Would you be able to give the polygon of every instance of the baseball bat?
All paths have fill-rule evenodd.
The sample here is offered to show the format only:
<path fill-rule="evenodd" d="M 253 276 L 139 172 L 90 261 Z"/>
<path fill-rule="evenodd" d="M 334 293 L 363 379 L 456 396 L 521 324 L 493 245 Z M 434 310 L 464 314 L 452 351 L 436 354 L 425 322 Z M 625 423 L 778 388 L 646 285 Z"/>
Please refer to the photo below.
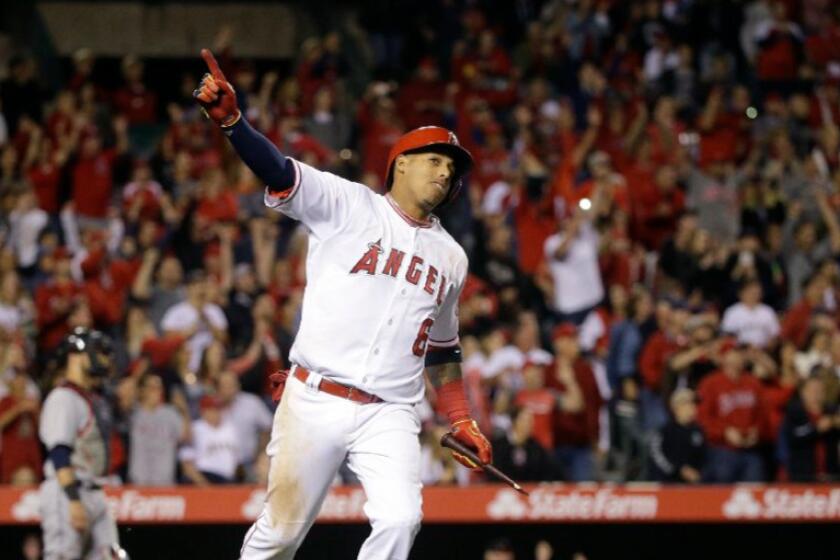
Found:
<path fill-rule="evenodd" d="M 515 490 L 527 496 L 530 495 L 520 485 L 491 463 L 483 463 L 476 454 L 476 453 L 457 440 L 451 433 L 445 433 L 441 439 L 441 445 L 467 457 L 469 460 L 478 465 L 485 471 L 511 486 Z"/>

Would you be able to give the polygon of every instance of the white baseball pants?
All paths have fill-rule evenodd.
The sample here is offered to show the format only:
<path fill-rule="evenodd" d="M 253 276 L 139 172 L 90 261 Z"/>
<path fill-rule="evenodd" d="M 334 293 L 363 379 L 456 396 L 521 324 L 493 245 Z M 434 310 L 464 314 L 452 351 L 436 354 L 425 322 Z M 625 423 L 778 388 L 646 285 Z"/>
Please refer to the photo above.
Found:
<path fill-rule="evenodd" d="M 271 440 L 267 448 L 270 461 L 268 491 L 262 512 L 245 537 L 241 552 L 241 560 L 285 560 L 292 559 L 316 517 L 330 485 L 343 461 L 360 480 L 366 495 L 364 511 L 372 526 L 372 532 L 359 551 L 358 560 L 406 560 L 422 519 L 422 501 L 419 471 L 420 455 L 419 434 L 421 421 L 412 405 L 391 403 L 361 404 L 315 390 L 322 377 L 311 372 L 305 384 L 291 375 L 288 379 L 284 394 L 275 414 Z"/>

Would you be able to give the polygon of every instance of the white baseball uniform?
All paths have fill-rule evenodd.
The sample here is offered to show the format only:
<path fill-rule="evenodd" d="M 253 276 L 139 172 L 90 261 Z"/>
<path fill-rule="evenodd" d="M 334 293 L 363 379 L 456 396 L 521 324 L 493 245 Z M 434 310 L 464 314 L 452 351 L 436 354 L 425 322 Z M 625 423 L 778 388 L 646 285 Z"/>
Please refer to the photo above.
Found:
<path fill-rule="evenodd" d="M 318 512 L 328 488 L 343 460 L 360 479 L 367 497 L 365 510 L 373 529 L 358 555 L 361 560 L 406 559 L 421 521 L 419 420 L 415 407 L 424 394 L 424 357 L 428 346 L 448 347 L 458 345 L 457 301 L 467 273 L 467 256 L 434 216 L 422 223 L 405 214 L 389 195 L 381 196 L 364 186 L 294 161 L 297 181 L 285 199 L 266 194 L 265 205 L 301 221 L 310 232 L 301 325 L 290 354 L 291 361 L 312 373 L 305 384 L 291 375 L 276 413 L 267 450 L 271 461 L 267 496 L 263 511 L 246 536 L 241 553 L 242 560 L 292 559 Z M 362 404 L 316 390 L 321 377 L 377 395 L 385 402 Z"/>

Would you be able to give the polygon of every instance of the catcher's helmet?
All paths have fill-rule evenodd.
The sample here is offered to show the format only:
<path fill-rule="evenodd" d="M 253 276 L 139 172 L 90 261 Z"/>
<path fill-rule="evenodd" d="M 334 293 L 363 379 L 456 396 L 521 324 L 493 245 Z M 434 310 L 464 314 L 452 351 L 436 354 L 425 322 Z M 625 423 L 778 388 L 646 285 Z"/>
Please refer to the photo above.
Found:
<path fill-rule="evenodd" d="M 110 374 L 110 360 L 112 352 L 112 344 L 111 339 L 100 331 L 77 326 L 64 339 L 58 349 L 58 360 L 61 365 L 66 365 L 67 357 L 73 353 L 85 353 L 89 356 L 90 364 L 89 374 L 96 377 L 103 377 Z M 107 361 L 102 359 L 107 356 Z"/>
<path fill-rule="evenodd" d="M 396 159 L 399 155 L 426 152 L 433 152 L 445 154 L 453 159 L 455 170 L 450 182 L 450 190 L 440 205 L 444 205 L 451 201 L 460 189 L 463 176 L 469 171 L 473 164 L 473 158 L 469 151 L 461 146 L 455 134 L 446 128 L 434 126 L 424 126 L 405 133 L 390 150 L 388 159 L 385 186 L 388 191 L 392 188 L 394 165 Z"/>

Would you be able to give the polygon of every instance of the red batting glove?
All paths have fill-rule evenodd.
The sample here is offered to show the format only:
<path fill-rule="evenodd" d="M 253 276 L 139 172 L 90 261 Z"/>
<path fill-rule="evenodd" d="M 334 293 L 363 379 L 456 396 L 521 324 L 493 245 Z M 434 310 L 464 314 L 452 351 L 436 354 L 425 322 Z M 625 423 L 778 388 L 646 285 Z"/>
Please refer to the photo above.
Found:
<path fill-rule="evenodd" d="M 269 379 L 271 386 L 272 396 L 272 400 L 275 405 L 279 403 L 282 397 L 287 379 L 289 374 L 289 370 L 278 370 L 270 375 Z"/>
<path fill-rule="evenodd" d="M 490 443 L 485 436 L 481 433 L 475 420 L 471 418 L 466 418 L 452 425 L 452 435 L 459 441 L 476 452 L 479 458 L 484 465 L 492 462 L 492 448 Z M 483 465 L 477 465 L 468 458 L 458 453 L 453 451 L 453 456 L 457 461 L 471 469 L 477 469 Z"/>
<path fill-rule="evenodd" d="M 207 49 L 202 49 L 201 54 L 211 72 L 205 74 L 198 88 L 192 93 L 199 103 L 207 116 L 220 126 L 229 127 L 236 123 L 242 115 L 237 105 L 234 89 L 225 77 L 212 53 Z"/>
<path fill-rule="evenodd" d="M 444 384 L 438 391 L 438 408 L 448 416 L 452 429 L 450 433 L 459 441 L 476 452 L 482 463 L 492 463 L 492 447 L 486 437 L 481 433 L 475 420 L 471 418 L 462 380 L 457 380 Z M 453 451 L 453 456 L 458 462 L 471 469 L 477 469 L 481 467 L 466 457 Z"/>

